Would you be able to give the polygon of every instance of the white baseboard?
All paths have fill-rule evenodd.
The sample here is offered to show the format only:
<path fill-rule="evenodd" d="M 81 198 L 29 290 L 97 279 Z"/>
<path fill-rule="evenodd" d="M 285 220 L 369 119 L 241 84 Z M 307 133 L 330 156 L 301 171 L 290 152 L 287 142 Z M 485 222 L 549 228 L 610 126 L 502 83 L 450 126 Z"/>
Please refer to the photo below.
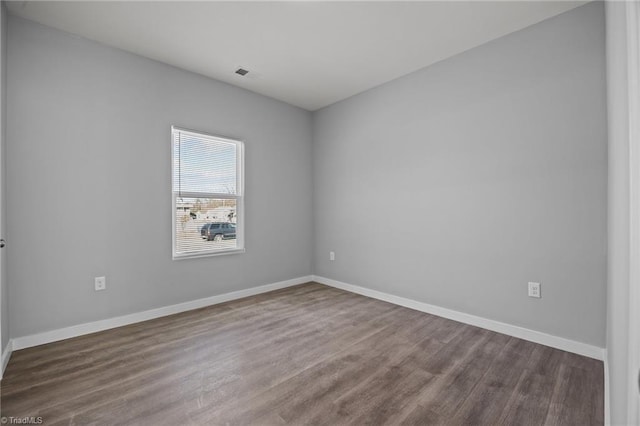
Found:
<path fill-rule="evenodd" d="M 200 308 L 284 288 L 312 281 L 312 276 L 301 277 L 228 293 L 195 300 L 136 313 L 63 328 L 12 339 L 12 350 L 18 350 L 105 330 L 170 315 Z"/>
<path fill-rule="evenodd" d="M 319 276 L 313 276 L 313 281 L 344 290 L 409 308 L 479 327 L 525 340 L 600 360 L 604 360 L 604 348 L 591 345 L 509 324 L 445 308 L 429 304 L 350 284 Z"/>
<path fill-rule="evenodd" d="M 200 308 L 263 293 L 312 281 L 395 304 L 501 333 L 570 352 L 600 360 L 605 360 L 605 350 L 599 347 L 500 322 L 413 300 L 319 276 L 304 276 L 298 278 L 255 287 L 136 313 L 44 332 L 12 339 L 3 353 L 1 361 L 3 372 L 12 351 L 40 345 L 118 327 L 161 317 Z M 605 380 L 605 392 L 607 389 Z"/>
<path fill-rule="evenodd" d="M 5 370 L 11 356 L 13 349 L 13 340 L 9 340 L 7 345 L 3 351 L 1 356 L 0 363 L 0 379 L 2 379 Z"/>

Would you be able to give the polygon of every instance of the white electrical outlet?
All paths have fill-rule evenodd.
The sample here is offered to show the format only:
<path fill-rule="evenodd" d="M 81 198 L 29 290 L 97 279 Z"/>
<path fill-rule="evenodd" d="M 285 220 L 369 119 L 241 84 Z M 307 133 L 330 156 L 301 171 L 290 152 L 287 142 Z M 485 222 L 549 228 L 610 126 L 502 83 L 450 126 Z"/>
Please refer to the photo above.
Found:
<path fill-rule="evenodd" d="M 541 284 L 536 282 L 529 282 L 528 285 L 528 296 L 531 297 L 537 298 L 541 298 Z"/>
<path fill-rule="evenodd" d="M 95 291 L 101 291 L 106 289 L 106 277 L 102 276 L 104 277 L 95 277 L 94 282 L 95 287 Z"/>
<path fill-rule="evenodd" d="M 329 253 L 329 260 L 331 261 L 335 261 L 335 252 L 331 251 Z"/>

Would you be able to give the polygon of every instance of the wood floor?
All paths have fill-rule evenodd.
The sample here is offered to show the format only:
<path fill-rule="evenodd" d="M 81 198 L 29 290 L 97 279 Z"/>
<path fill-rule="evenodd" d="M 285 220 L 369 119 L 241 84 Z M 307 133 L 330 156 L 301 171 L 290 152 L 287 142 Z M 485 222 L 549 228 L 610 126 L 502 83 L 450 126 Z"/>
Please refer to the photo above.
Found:
<path fill-rule="evenodd" d="M 603 364 L 591 359 L 312 283 L 68 340 L 14 352 L 1 383 L 1 416 L 42 416 L 44 424 L 211 425 L 347 424 L 546 425 L 603 425 Z"/>

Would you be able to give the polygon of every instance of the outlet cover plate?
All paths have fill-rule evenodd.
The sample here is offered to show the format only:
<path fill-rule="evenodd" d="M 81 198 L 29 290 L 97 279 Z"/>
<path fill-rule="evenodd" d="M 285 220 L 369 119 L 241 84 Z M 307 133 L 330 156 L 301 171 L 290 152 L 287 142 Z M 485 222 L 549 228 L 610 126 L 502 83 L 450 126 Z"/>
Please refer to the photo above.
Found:
<path fill-rule="evenodd" d="M 101 291 L 106 289 L 106 277 L 102 276 L 104 277 L 95 277 L 94 281 L 95 291 Z"/>
<path fill-rule="evenodd" d="M 529 282 L 528 285 L 528 296 L 530 297 L 537 298 L 541 298 L 541 284 L 536 282 Z"/>

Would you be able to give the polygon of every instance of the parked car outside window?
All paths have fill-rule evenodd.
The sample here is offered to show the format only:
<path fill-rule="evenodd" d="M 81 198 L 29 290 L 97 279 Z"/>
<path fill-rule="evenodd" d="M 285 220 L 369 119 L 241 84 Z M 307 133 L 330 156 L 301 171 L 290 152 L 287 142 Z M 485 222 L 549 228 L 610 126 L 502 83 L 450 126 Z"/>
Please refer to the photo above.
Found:
<path fill-rule="evenodd" d="M 214 222 L 204 224 L 201 229 L 201 237 L 209 241 L 214 241 L 219 242 L 225 239 L 236 239 L 236 224 L 232 223 Z"/>

